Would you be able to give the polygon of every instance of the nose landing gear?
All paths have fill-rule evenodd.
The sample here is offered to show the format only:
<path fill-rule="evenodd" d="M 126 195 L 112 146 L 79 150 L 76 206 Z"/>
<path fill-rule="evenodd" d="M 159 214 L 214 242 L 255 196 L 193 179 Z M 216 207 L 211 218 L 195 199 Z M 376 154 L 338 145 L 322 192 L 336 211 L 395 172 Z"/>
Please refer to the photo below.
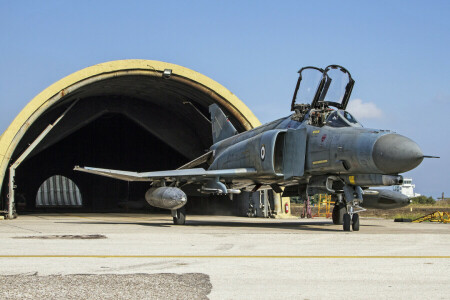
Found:
<path fill-rule="evenodd" d="M 343 202 L 336 202 L 336 203 L 333 209 L 332 216 L 333 224 L 338 225 L 343 225 L 343 231 L 350 231 L 351 229 L 354 231 L 359 231 L 360 226 L 359 217 L 358 213 L 365 210 L 361 207 L 357 205 L 353 206 L 349 204 L 349 209 L 347 209 L 347 205 Z"/>
<path fill-rule="evenodd" d="M 359 205 L 362 201 L 362 189 L 358 186 L 349 186 L 344 186 L 344 191 L 345 199 L 352 199 L 349 201 L 343 201 L 343 194 L 338 194 L 335 206 L 332 215 L 334 224 L 343 224 L 343 231 L 359 231 L 360 227 L 359 213 L 366 210 Z"/>
<path fill-rule="evenodd" d="M 345 213 L 347 214 L 344 214 L 343 223 L 343 230 L 346 231 L 350 231 L 350 226 L 353 231 L 359 231 L 360 224 L 359 221 L 359 214 L 355 212 L 351 218 L 349 213 Z"/>
<path fill-rule="evenodd" d="M 345 213 L 343 217 L 343 230 L 346 231 L 350 231 L 350 226 L 353 231 L 359 231 L 360 227 L 359 216 L 359 212 L 365 211 L 365 209 L 361 207 L 357 204 L 353 203 L 354 204 L 349 206 L 348 213 Z M 355 211 L 355 208 L 359 210 Z"/>

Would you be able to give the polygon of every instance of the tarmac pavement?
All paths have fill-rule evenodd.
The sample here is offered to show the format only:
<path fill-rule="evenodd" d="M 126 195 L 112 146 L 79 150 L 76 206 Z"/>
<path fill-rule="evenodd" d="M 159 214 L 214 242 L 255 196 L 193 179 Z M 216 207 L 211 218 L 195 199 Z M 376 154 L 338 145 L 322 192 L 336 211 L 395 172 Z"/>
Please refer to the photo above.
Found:
<path fill-rule="evenodd" d="M 421 298 L 450 299 L 450 224 L 426 223 L 395 223 L 391 220 L 361 218 L 360 232 L 342 232 L 342 226 L 334 225 L 327 219 L 300 220 L 296 219 L 256 219 L 222 216 L 189 216 L 185 226 L 173 226 L 170 215 L 116 214 L 35 214 L 21 216 L 17 219 L 0 221 L 0 261 L 2 266 L 0 270 L 1 296 L 8 298 L 46 297 L 56 299 L 83 297 L 87 299 L 139 298 L 202 299 L 206 297 L 213 299 L 313 299 L 336 298 L 377 299 L 384 298 L 417 299 Z M 64 281 L 75 282 L 68 289 Z"/>

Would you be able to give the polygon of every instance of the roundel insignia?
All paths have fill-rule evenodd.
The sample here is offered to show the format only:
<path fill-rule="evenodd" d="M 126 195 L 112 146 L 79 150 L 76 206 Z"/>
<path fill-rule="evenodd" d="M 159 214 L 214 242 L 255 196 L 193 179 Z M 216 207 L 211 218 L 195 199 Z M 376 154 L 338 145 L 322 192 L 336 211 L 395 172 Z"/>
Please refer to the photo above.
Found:
<path fill-rule="evenodd" d="M 261 146 L 260 155 L 262 161 L 263 159 L 264 161 L 266 152 L 265 148 L 265 145 L 263 145 Z"/>

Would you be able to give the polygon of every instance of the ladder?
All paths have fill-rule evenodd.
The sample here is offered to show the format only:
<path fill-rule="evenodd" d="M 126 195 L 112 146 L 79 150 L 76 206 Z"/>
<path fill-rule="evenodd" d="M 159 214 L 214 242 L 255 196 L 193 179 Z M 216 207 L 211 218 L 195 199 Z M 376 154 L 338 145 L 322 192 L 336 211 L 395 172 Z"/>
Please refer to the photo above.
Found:
<path fill-rule="evenodd" d="M 314 215 L 314 217 L 322 217 L 331 218 L 332 214 L 331 204 L 333 204 L 335 203 L 331 201 L 331 195 L 323 194 L 319 194 L 318 205 L 318 210 L 317 214 Z"/>

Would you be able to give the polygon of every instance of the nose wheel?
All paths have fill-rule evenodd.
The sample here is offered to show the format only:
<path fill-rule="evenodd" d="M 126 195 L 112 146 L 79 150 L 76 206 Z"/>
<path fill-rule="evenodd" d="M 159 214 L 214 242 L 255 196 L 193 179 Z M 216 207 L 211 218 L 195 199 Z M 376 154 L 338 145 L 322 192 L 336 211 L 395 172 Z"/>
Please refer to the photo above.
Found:
<path fill-rule="evenodd" d="M 359 231 L 359 224 L 360 226 L 359 219 L 359 215 L 360 214 L 356 213 L 354 215 L 353 213 L 352 220 L 352 230 L 355 231 Z"/>
<path fill-rule="evenodd" d="M 343 217 L 343 230 L 346 231 L 350 231 L 351 224 L 351 220 L 350 215 L 351 214 L 345 213 Z"/>
<path fill-rule="evenodd" d="M 350 227 L 353 231 L 359 231 L 360 224 L 359 221 L 359 215 L 358 213 L 354 213 L 351 217 L 349 213 L 345 213 L 343 217 L 343 230 L 346 231 L 350 231 Z"/>

